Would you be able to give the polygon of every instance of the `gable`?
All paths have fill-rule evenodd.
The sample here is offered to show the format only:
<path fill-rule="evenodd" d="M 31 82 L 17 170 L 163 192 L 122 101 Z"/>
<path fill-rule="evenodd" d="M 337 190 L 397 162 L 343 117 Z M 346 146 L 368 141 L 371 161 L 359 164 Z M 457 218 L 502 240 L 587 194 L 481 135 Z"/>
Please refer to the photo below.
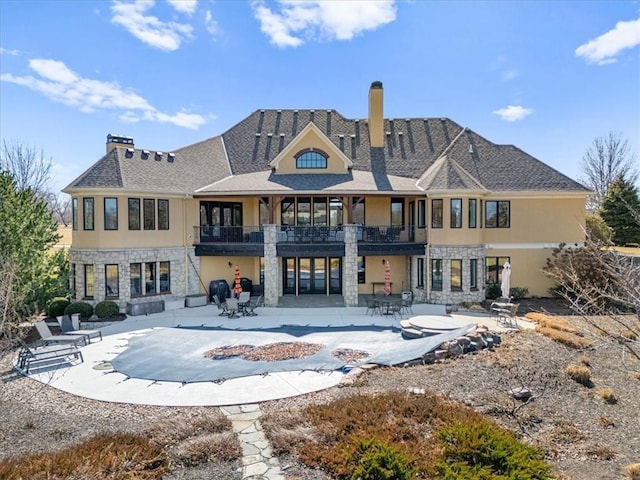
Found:
<path fill-rule="evenodd" d="M 329 173 L 338 174 L 343 174 L 348 172 L 353 165 L 352 161 L 312 122 L 309 122 L 301 132 L 268 164 L 276 174 L 325 174 Z M 297 168 L 296 161 L 297 157 L 306 152 L 317 152 L 327 159 L 326 168 Z"/>

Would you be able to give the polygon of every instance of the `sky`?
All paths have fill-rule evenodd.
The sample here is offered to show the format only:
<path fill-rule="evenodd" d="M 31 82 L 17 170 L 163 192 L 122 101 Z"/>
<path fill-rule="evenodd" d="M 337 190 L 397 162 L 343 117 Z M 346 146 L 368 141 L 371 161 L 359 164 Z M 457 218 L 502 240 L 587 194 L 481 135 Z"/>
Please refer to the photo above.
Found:
<path fill-rule="evenodd" d="M 585 175 L 580 160 L 595 138 L 615 132 L 627 140 L 640 165 L 640 1 L 404 1 L 382 0 L 279 1 L 181 0 L 125 1 L 0 0 L 0 140 L 31 147 L 53 161 L 51 189 L 61 190 L 104 155 L 107 133 L 132 136 L 136 147 L 169 152 L 220 134 L 258 109 L 334 109 L 348 118 L 367 118 L 369 85 L 376 80 L 384 84 L 384 117 L 389 118 L 447 117 L 498 144 L 513 144 L 576 181 Z"/>

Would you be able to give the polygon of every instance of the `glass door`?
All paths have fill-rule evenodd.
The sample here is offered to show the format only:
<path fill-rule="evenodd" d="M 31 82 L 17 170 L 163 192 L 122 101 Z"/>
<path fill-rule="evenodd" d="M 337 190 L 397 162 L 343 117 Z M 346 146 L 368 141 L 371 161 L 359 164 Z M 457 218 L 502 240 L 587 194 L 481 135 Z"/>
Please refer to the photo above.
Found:
<path fill-rule="evenodd" d="M 342 294 L 341 286 L 342 282 L 341 267 L 341 258 L 337 257 L 337 258 L 329 258 L 330 270 L 330 277 L 329 294 Z"/>
<path fill-rule="evenodd" d="M 295 262 L 295 258 L 283 258 L 283 269 L 284 273 L 283 280 L 283 294 L 296 294 L 296 279 Z"/>
<path fill-rule="evenodd" d="M 327 270 L 326 265 L 327 263 L 326 258 L 317 258 L 302 257 L 298 259 L 298 294 L 326 294 L 327 290 L 327 278 L 326 274 Z"/>

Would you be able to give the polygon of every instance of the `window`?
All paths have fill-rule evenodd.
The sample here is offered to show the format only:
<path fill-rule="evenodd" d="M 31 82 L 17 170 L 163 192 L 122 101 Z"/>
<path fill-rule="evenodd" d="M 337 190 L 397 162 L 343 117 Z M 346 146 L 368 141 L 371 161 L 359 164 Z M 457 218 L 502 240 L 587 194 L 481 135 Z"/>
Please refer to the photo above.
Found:
<path fill-rule="evenodd" d="M 468 220 L 469 224 L 469 228 L 476 228 L 477 226 L 477 199 L 469 199 L 468 202 L 469 214 L 469 218 Z"/>
<path fill-rule="evenodd" d="M 450 199 L 450 228 L 462 228 L 462 199 Z"/>
<path fill-rule="evenodd" d="M 128 198 L 128 218 L 129 230 L 140 230 L 140 198 Z"/>
<path fill-rule="evenodd" d="M 169 200 L 159 199 L 158 202 L 158 230 L 169 230 Z"/>
<path fill-rule="evenodd" d="M 417 286 L 420 287 L 424 287 L 425 270 L 424 267 L 424 258 L 417 258 Z"/>
<path fill-rule="evenodd" d="M 510 261 L 510 257 L 486 257 L 485 261 L 486 263 L 486 284 L 498 284 L 501 280 L 501 275 L 503 264 Z"/>
<path fill-rule="evenodd" d="M 72 228 L 74 231 L 78 229 L 78 199 L 74 196 L 72 199 Z"/>
<path fill-rule="evenodd" d="M 432 218 L 432 228 L 443 228 L 443 199 L 433 199 L 432 202 L 431 212 Z"/>
<path fill-rule="evenodd" d="M 271 223 L 270 218 L 269 201 L 269 197 L 262 197 L 259 201 L 259 223 L 261 227 L 264 225 Z"/>
<path fill-rule="evenodd" d="M 313 225 L 320 226 L 327 226 L 327 198 L 313 198 Z"/>
<path fill-rule="evenodd" d="M 130 265 L 130 295 L 133 297 L 142 295 L 141 278 L 141 263 L 134 263 Z"/>
<path fill-rule="evenodd" d="M 118 207 L 117 198 L 107 197 L 104 200 L 104 230 L 118 230 Z"/>
<path fill-rule="evenodd" d="M 84 288 L 84 298 L 93 298 L 94 294 L 94 266 L 91 264 L 84 264 L 84 275 L 85 279 Z"/>
<path fill-rule="evenodd" d="M 470 259 L 470 289 L 473 290 L 477 290 L 478 288 L 478 274 L 477 276 L 478 270 L 477 271 L 478 266 L 478 260 L 476 259 Z"/>
<path fill-rule="evenodd" d="M 334 227 L 338 226 L 342 226 L 343 222 L 343 204 L 341 198 L 331 198 L 329 203 L 330 207 L 330 212 L 329 216 L 330 222 L 330 226 Z"/>
<path fill-rule="evenodd" d="M 145 280 L 145 294 L 149 295 L 156 293 L 156 263 L 145 263 L 145 272 L 144 276 Z"/>
<path fill-rule="evenodd" d="M 404 199 L 400 198 L 391 198 L 391 225 L 396 226 L 404 226 Z"/>
<path fill-rule="evenodd" d="M 442 291 L 442 259 L 431 259 L 431 284 L 432 290 L 437 291 Z"/>
<path fill-rule="evenodd" d="M 281 225 L 286 226 L 291 226 L 295 225 L 295 199 L 292 197 L 287 197 L 282 200 L 281 207 Z"/>
<path fill-rule="evenodd" d="M 485 201 L 485 228 L 510 228 L 510 201 Z"/>
<path fill-rule="evenodd" d="M 426 224 L 426 201 L 424 200 L 419 200 L 418 203 L 418 210 L 417 227 L 420 228 L 425 228 Z"/>
<path fill-rule="evenodd" d="M 83 226 L 84 230 L 94 230 L 94 198 L 83 198 Z"/>
<path fill-rule="evenodd" d="M 462 259 L 451 259 L 451 291 L 462 291 Z"/>
<path fill-rule="evenodd" d="M 77 289 L 77 264 L 72 264 L 70 265 L 71 273 L 71 279 L 72 299 L 76 299 L 78 298 Z"/>
<path fill-rule="evenodd" d="M 365 278 L 366 280 L 365 269 L 365 257 L 361 256 L 357 256 L 357 272 L 358 284 L 364 284 L 366 283 Z"/>
<path fill-rule="evenodd" d="M 105 267 L 105 296 L 108 297 L 117 298 L 119 295 L 119 279 L 118 264 L 106 264 Z"/>
<path fill-rule="evenodd" d="M 323 169 L 327 168 L 327 156 L 323 152 L 317 151 L 307 151 L 296 156 L 296 169 Z"/>
<path fill-rule="evenodd" d="M 155 230 L 155 199 L 143 199 L 143 214 L 144 230 Z"/>
<path fill-rule="evenodd" d="M 170 284 L 170 262 L 160 262 L 159 265 L 160 287 L 160 293 L 167 293 L 171 291 Z"/>
<path fill-rule="evenodd" d="M 363 225 L 365 224 L 365 202 L 364 198 L 360 197 L 361 198 L 353 198 L 353 223 Z"/>

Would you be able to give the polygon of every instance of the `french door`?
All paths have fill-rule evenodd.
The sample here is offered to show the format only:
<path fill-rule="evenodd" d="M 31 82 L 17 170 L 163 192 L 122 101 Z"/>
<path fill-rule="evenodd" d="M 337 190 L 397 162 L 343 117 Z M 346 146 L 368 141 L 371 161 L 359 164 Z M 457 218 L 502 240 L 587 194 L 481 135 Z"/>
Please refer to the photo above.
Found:
<path fill-rule="evenodd" d="M 283 259 L 283 294 L 327 294 L 328 291 L 333 294 L 340 294 L 342 281 L 341 264 L 341 258 L 313 257 L 289 257 Z"/>

